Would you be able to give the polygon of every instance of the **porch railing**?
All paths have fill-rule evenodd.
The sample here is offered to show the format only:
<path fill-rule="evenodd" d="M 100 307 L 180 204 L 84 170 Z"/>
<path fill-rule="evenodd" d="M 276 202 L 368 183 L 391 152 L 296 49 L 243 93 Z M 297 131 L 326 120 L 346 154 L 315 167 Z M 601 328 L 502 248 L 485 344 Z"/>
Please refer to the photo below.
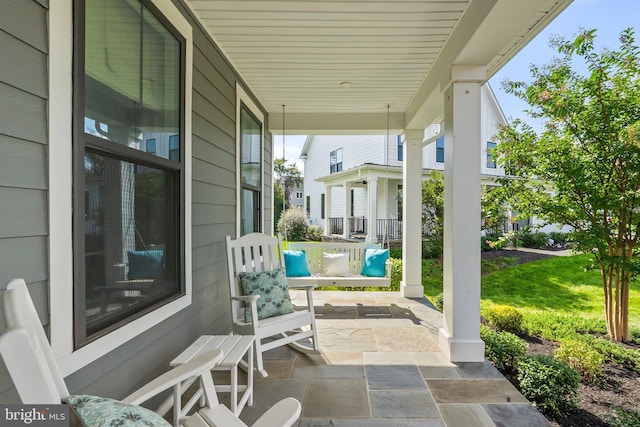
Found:
<path fill-rule="evenodd" d="M 366 218 L 363 216 L 361 217 L 350 217 L 349 220 L 349 229 L 350 233 L 366 233 L 367 229 L 367 222 Z"/>
<path fill-rule="evenodd" d="M 376 232 L 378 240 L 398 240 L 402 238 L 402 221 L 395 219 L 377 219 L 377 225 Z"/>
<path fill-rule="evenodd" d="M 344 222 L 342 217 L 330 217 L 329 220 L 329 232 L 326 234 L 343 234 L 343 222 Z"/>

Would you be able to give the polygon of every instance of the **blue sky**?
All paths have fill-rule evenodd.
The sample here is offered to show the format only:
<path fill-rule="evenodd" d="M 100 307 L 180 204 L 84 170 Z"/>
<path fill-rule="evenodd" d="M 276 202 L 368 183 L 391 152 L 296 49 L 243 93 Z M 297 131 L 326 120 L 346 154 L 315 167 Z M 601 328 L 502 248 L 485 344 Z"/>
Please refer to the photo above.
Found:
<path fill-rule="evenodd" d="M 505 114 L 508 119 L 520 118 L 535 126 L 532 120 L 522 111 L 526 108 L 526 104 L 515 97 L 504 92 L 500 83 L 506 78 L 515 81 L 530 81 L 529 64 L 543 65 L 550 62 L 554 56 L 558 56 L 557 51 L 549 46 L 548 41 L 551 36 L 559 35 L 571 40 L 583 29 L 597 29 L 596 45 L 600 48 L 608 47 L 614 49 L 619 46 L 618 37 L 621 31 L 628 27 L 640 29 L 640 0 L 575 0 L 561 14 L 507 64 L 490 79 L 490 83 Z M 298 166 L 302 167 L 302 162 L 299 158 L 300 151 L 304 143 L 305 136 L 287 135 L 285 139 L 285 155 L 288 160 L 297 162 Z M 282 137 L 277 134 L 274 139 L 276 157 L 282 157 Z M 640 43 L 640 30 L 635 37 Z"/>

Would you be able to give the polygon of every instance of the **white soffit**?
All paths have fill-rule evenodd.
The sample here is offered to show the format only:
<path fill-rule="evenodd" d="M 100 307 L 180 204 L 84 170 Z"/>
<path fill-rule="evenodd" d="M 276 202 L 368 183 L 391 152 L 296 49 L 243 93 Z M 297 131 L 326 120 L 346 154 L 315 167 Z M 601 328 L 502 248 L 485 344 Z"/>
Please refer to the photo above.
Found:
<path fill-rule="evenodd" d="M 487 62 L 489 75 L 495 72 L 572 0 L 402 0 L 392 1 L 362 0 L 278 0 L 187 0 L 197 17 L 267 110 L 272 114 L 281 112 L 284 103 L 287 113 L 309 114 L 386 113 L 387 103 L 392 113 L 404 114 L 416 95 L 430 78 L 429 74 L 439 57 L 451 57 L 445 52 L 453 44 L 457 51 L 452 57 L 464 53 L 460 48 L 473 40 L 454 40 L 458 34 L 478 34 L 491 42 L 483 54 L 495 52 Z M 491 25 L 480 25 L 470 31 L 455 31 L 466 11 L 483 8 Z M 519 15 L 516 28 L 504 12 L 490 13 L 496 6 L 508 13 L 514 7 L 504 7 L 505 3 L 529 3 L 524 9 L 527 16 Z M 503 37 L 496 19 L 502 17 L 510 23 Z"/>

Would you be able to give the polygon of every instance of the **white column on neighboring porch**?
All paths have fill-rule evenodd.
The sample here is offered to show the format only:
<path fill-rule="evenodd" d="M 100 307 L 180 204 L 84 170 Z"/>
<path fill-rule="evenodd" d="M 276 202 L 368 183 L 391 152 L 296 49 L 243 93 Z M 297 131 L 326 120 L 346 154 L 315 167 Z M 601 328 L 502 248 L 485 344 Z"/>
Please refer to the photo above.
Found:
<path fill-rule="evenodd" d="M 405 130 L 403 145 L 403 215 L 402 236 L 403 260 L 401 290 L 402 297 L 419 298 L 424 296 L 422 284 L 422 175 L 422 143 L 424 136 L 424 130 Z"/>
<path fill-rule="evenodd" d="M 367 230 L 366 243 L 373 243 L 377 242 L 377 232 L 376 234 L 377 224 L 377 178 L 368 178 L 367 181 L 368 212 L 367 223 Z"/>
<path fill-rule="evenodd" d="M 332 186 L 326 186 L 325 189 L 325 235 L 332 235 L 331 222 L 330 220 L 331 216 L 331 204 Z"/>
<path fill-rule="evenodd" d="M 445 158 L 444 173 L 445 185 L 444 208 L 444 324 L 440 332 L 440 348 L 451 362 L 484 362 L 484 344 L 480 337 L 480 230 L 481 212 L 480 203 L 481 181 L 481 85 L 486 77 L 485 67 L 476 66 L 452 66 L 452 82 L 445 91 Z"/>
<path fill-rule="evenodd" d="M 343 237 L 346 239 L 350 237 L 350 229 L 349 224 L 350 212 L 350 208 L 352 203 L 351 196 L 351 184 L 347 183 L 343 183 L 344 195 L 344 200 L 343 223 Z"/>

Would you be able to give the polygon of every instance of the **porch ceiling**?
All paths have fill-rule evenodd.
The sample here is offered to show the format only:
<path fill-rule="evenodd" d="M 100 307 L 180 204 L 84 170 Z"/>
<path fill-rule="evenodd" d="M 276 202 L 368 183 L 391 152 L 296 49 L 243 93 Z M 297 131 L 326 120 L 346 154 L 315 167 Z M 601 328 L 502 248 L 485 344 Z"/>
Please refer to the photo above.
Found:
<path fill-rule="evenodd" d="M 442 111 L 442 90 L 450 80 L 451 64 L 487 66 L 487 79 L 493 74 L 573 0 L 531 0 L 526 2 L 509 0 L 312 0 L 188 0 L 198 18 L 270 114 L 270 131 L 280 132 L 282 105 L 286 105 L 287 132 L 348 131 L 386 129 L 386 106 L 391 105 L 391 128 L 401 130 L 407 128 L 422 129 L 439 117 Z"/>

